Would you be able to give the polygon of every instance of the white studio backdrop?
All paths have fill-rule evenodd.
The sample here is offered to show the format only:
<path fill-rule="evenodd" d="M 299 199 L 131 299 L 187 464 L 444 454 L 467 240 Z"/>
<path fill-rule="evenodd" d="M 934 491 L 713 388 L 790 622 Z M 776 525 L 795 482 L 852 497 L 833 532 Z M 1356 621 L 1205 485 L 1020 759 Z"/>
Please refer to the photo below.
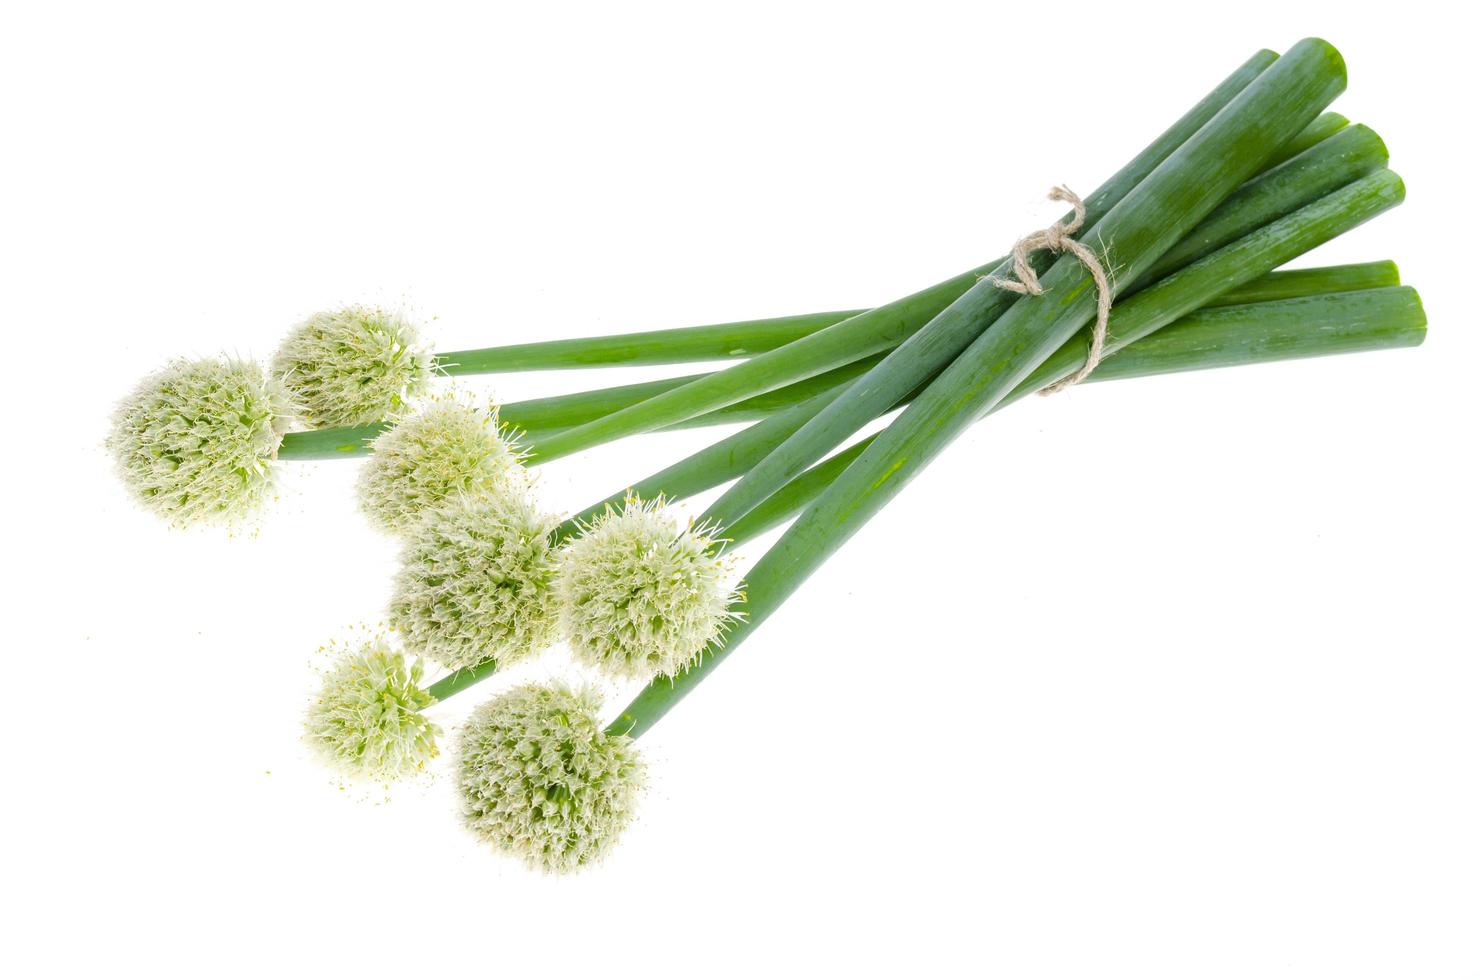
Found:
<path fill-rule="evenodd" d="M 1468 34 L 1452 6 L 1058 4 L 1047 10 L 962 3 L 697 5 L 17 4 L 0 16 L 1 259 L 19 411 L 9 463 L 6 586 L 12 678 L 2 915 L 11 976 L 499 975 L 720 976 L 1480 977 L 1480 665 L 1475 654 L 1475 320 L 1464 189 L 1473 149 Z M 1305 265 L 1393 258 L 1424 297 L 1432 335 L 1421 349 L 1092 386 L 1020 405 L 962 437 L 642 744 L 654 778 L 637 823 L 604 866 L 572 878 L 546 879 L 484 851 L 459 828 L 449 773 L 388 792 L 343 787 L 308 759 L 298 735 L 323 644 L 382 618 L 397 550 L 354 511 L 355 462 L 286 465 L 281 497 L 253 533 L 170 532 L 127 501 L 100 446 L 112 406 L 136 379 L 174 354 L 268 356 L 285 330 L 313 310 L 355 301 L 404 306 L 444 349 L 877 304 L 979 263 L 1059 213 L 1041 195 L 1059 181 L 1087 192 L 1258 47 L 1285 48 L 1306 34 L 1325 35 L 1346 54 L 1352 83 L 1334 109 L 1382 133 L 1410 192 L 1406 205 L 1309 256 Z M 708 442 L 713 430 L 633 439 L 545 467 L 539 493 L 552 510 L 579 507 Z M 510 400 L 654 376 L 654 370 L 475 378 L 468 387 Z M 559 648 L 513 677 L 576 676 Z M 498 681 L 435 715 L 452 728 Z"/>

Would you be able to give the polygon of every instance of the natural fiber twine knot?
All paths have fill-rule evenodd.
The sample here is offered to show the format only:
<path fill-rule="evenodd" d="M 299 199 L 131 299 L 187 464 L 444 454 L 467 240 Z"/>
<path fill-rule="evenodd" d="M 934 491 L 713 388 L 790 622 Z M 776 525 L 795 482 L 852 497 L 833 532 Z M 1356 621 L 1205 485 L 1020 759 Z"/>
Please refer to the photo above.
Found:
<path fill-rule="evenodd" d="M 1086 210 L 1082 200 L 1067 187 L 1057 185 L 1047 194 L 1050 200 L 1068 203 L 1073 208 L 1073 218 L 1067 222 L 1057 222 L 1018 240 L 1012 250 L 1013 280 L 992 275 L 985 278 L 994 286 L 1021 294 L 1037 296 L 1043 294 L 1043 289 L 1029 261 L 1032 252 L 1043 249 L 1056 253 L 1069 252 L 1088 270 L 1095 284 L 1097 292 L 1097 316 L 1085 362 L 1075 373 L 1041 390 L 1039 394 L 1048 395 L 1078 383 L 1090 374 L 1098 365 L 1103 355 L 1109 316 L 1113 295 L 1108 275 L 1094 250 L 1071 237 L 1084 225 Z"/>

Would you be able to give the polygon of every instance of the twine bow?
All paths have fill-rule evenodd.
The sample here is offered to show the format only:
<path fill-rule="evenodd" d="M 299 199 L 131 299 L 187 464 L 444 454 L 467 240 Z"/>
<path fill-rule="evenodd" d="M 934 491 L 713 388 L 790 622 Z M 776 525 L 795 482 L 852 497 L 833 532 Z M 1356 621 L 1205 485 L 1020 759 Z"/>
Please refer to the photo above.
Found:
<path fill-rule="evenodd" d="M 1068 223 L 1058 222 L 1018 240 L 1012 249 L 1013 279 L 991 275 L 986 278 L 994 286 L 1021 294 L 1037 296 L 1043 294 L 1043 289 L 1028 259 L 1032 252 L 1043 249 L 1056 253 L 1069 252 L 1082 264 L 1091 275 L 1097 289 L 1097 315 L 1084 364 L 1073 374 L 1041 390 L 1040 395 L 1048 395 L 1078 383 L 1090 374 L 1098 365 L 1103 355 L 1112 298 L 1112 290 L 1108 275 L 1094 250 L 1071 237 L 1083 226 L 1087 211 L 1081 199 L 1065 186 L 1055 186 L 1048 194 L 1048 199 L 1067 203 L 1073 208 L 1073 217 Z"/>

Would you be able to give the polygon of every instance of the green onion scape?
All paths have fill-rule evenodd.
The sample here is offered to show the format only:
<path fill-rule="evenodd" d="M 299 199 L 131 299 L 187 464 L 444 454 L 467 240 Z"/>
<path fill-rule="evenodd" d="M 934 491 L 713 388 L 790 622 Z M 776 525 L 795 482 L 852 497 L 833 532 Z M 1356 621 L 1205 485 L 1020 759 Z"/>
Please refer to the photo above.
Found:
<path fill-rule="evenodd" d="M 480 843 L 548 874 L 577 872 L 608 856 L 636 815 L 648 770 L 637 742 L 754 635 L 808 579 L 962 433 L 1000 410 L 1072 378 L 1085 384 L 1421 345 L 1428 325 L 1419 297 L 1389 261 L 1292 269 L 1286 265 L 1404 202 L 1405 189 L 1378 134 L 1327 109 L 1347 85 L 1344 59 L 1324 40 L 1303 39 L 1283 55 L 1258 51 L 1083 201 L 1083 222 L 1027 256 L 1019 281 L 1040 280 L 1042 291 L 1003 288 L 1010 260 L 999 258 L 877 307 L 437 353 L 407 314 L 359 304 L 316 314 L 294 327 L 267 367 L 237 358 L 175 360 L 142 381 L 118 406 L 106 444 L 133 499 L 172 525 L 233 524 L 252 519 L 273 497 L 280 465 L 359 457 L 358 504 L 372 525 L 400 540 L 384 631 L 329 646 L 332 661 L 302 719 L 311 752 L 343 778 L 385 783 L 436 770 L 449 700 L 512 667 L 524 672 L 561 644 L 581 673 L 637 689 L 624 708 L 605 715 L 600 687 L 561 680 L 512 683 L 471 710 L 450 741 L 462 823 Z M 628 437 L 717 424 L 737 428 L 654 472 L 599 488 L 608 495 L 563 517 L 540 505 L 531 468 Z M 732 360 L 715 370 L 496 405 L 462 390 L 437 390 L 440 376 Z M 1102 339 L 1090 331 L 1112 296 Z M 1092 274 L 1099 263 L 1112 272 L 1108 291 Z"/>

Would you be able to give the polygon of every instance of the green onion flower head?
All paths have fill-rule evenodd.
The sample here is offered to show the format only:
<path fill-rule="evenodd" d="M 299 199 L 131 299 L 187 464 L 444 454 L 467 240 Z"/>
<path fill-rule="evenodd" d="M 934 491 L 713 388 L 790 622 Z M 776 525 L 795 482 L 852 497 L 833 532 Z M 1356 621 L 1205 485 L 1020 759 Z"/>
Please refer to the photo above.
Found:
<path fill-rule="evenodd" d="M 358 426 L 377 422 L 404 412 L 412 401 L 427 392 L 434 369 L 434 357 L 415 325 L 401 314 L 368 307 L 350 306 L 338 310 L 316 314 L 292 330 L 273 359 L 272 369 L 291 392 L 299 406 L 302 419 L 312 427 Z"/>
<path fill-rule="evenodd" d="M 496 499 L 527 493 L 530 484 L 516 445 L 500 428 L 495 407 L 474 404 L 451 395 L 430 400 L 418 410 L 405 416 L 370 442 L 372 453 L 361 471 L 357 488 L 362 511 L 380 528 L 394 534 L 407 534 L 422 517 L 448 499 L 463 496 Z"/>
<path fill-rule="evenodd" d="M 531 867 L 554 873 L 574 871 L 599 859 L 607 853 L 633 817 L 638 796 L 644 782 L 645 767 L 630 737 L 606 734 L 597 717 L 601 698 L 592 688 L 574 690 L 562 684 L 519 686 L 477 708 L 461 733 L 458 748 L 459 785 L 465 823 L 476 836 L 505 853 L 522 858 Z"/>
<path fill-rule="evenodd" d="M 419 660 L 409 663 L 403 654 L 390 648 L 382 638 L 376 638 L 344 651 L 338 663 L 325 675 L 322 690 L 309 708 L 305 722 L 307 740 L 325 762 L 346 776 L 386 781 L 414 774 L 438 755 L 437 737 L 441 730 L 420 713 L 435 701 L 420 685 L 424 668 Z"/>
<path fill-rule="evenodd" d="M 177 360 L 144 379 L 117 407 L 107 443 L 123 482 L 134 497 L 148 509 L 175 524 L 235 523 L 252 514 L 271 496 L 274 481 L 271 467 L 293 411 L 286 390 L 253 362 L 222 358 Z"/>
<path fill-rule="evenodd" d="M 562 628 L 578 661 L 621 679 L 646 679 L 654 674 L 673 675 L 694 660 L 710 643 L 721 636 L 731 616 L 730 561 L 718 555 L 718 544 L 703 527 L 682 527 L 666 512 L 661 499 L 647 503 L 630 498 L 621 510 L 609 508 L 564 548 L 557 584 Z"/>
<path fill-rule="evenodd" d="M 488 497 L 458 496 L 432 511 L 410 532 L 395 582 L 389 622 L 401 634 L 409 648 L 450 669 L 468 668 L 492 656 L 502 667 L 537 654 L 559 639 L 558 617 L 553 595 L 556 561 L 551 535 L 559 520 L 540 512 L 526 494 Z"/>

